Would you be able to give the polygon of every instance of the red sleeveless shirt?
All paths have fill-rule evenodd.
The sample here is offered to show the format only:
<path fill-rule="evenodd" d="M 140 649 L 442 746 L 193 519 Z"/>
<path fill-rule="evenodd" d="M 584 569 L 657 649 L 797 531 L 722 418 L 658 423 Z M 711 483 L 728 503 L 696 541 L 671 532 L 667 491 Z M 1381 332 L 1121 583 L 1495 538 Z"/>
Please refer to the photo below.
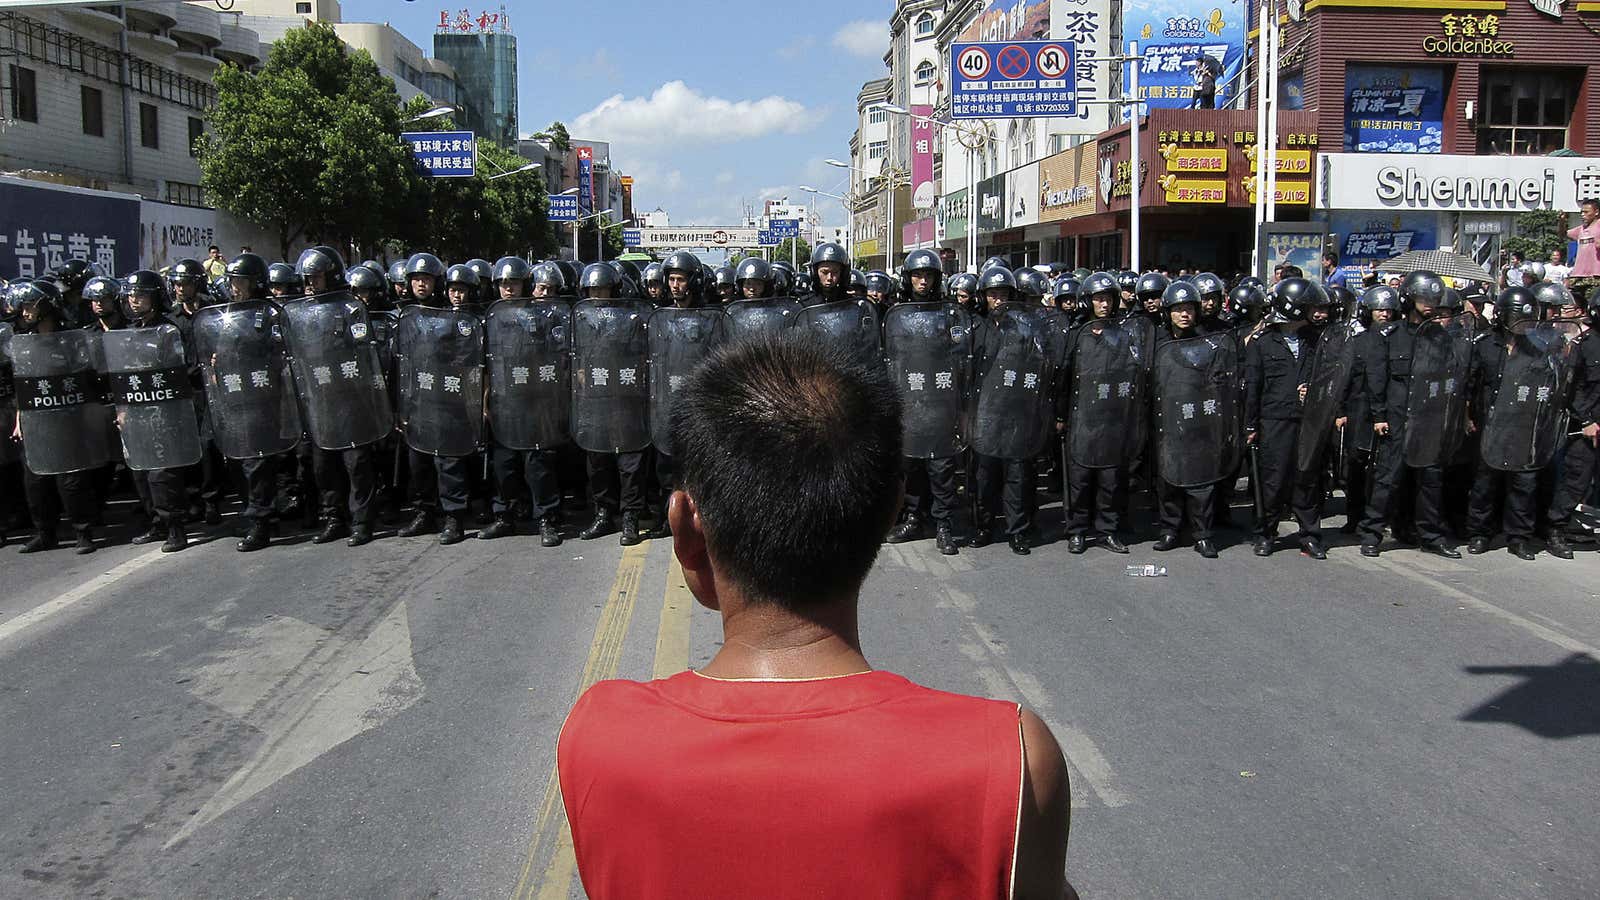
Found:
<path fill-rule="evenodd" d="M 622 898 L 764 898 L 961 898 L 1004 898 L 1010 896 L 1023 780 L 1020 710 L 1016 704 L 935 691 L 885 671 L 797 681 L 723 681 L 688 672 L 652 682 L 598 682 L 581 697 L 565 722 L 557 747 L 560 782 L 582 882 L 591 900 Z"/>

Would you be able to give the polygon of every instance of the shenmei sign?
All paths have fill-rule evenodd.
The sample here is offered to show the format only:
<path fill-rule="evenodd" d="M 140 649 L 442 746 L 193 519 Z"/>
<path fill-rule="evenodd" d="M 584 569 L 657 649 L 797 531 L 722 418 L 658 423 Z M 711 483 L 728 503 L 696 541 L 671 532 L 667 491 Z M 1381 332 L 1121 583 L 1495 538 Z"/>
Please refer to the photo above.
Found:
<path fill-rule="evenodd" d="M 1593 158 L 1430 156 L 1425 160 L 1415 157 L 1398 162 L 1393 156 L 1366 154 L 1326 154 L 1323 158 L 1327 167 L 1322 183 L 1323 207 L 1331 209 L 1374 209 L 1476 211 L 1573 210 L 1585 199 L 1600 199 L 1600 166 Z"/>
<path fill-rule="evenodd" d="M 758 227 L 728 227 L 681 228 L 675 227 L 638 229 L 640 233 L 640 248 L 647 249 L 750 247 L 761 246 Z"/>

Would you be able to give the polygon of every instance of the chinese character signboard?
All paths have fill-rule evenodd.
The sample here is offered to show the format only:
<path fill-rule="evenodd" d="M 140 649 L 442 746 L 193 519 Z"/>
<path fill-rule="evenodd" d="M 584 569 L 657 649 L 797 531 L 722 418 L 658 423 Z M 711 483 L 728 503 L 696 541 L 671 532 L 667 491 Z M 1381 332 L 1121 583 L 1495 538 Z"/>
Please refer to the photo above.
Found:
<path fill-rule="evenodd" d="M 410 145 L 414 161 L 428 177 L 471 177 L 475 175 L 476 149 L 473 131 L 453 132 L 416 132 L 402 133 L 401 138 Z"/>
<path fill-rule="evenodd" d="M 933 126 L 930 118 L 934 107 L 924 104 L 913 104 L 910 108 L 911 116 L 911 182 L 914 207 L 918 209 L 930 209 L 934 206 L 935 192 L 933 177 L 933 147 L 934 139 Z"/>
<path fill-rule="evenodd" d="M 1076 86 L 1077 110 L 1071 115 L 1056 114 L 1046 128 L 1052 134 L 1097 134 L 1111 125 L 1111 108 L 1108 104 L 1084 102 L 1112 98 L 1116 93 L 1117 66 L 1101 61 L 1114 53 L 1113 34 L 1120 22 L 1120 5 L 1110 0 L 987 0 L 983 9 L 957 38 L 956 42 L 1013 42 L 1021 40 L 1045 40 L 1071 45 Z"/>
<path fill-rule="evenodd" d="M 1508 58 L 1515 57 L 1515 42 L 1501 36 L 1501 16 L 1492 13 L 1479 15 L 1468 12 L 1452 12 L 1441 15 L 1433 34 L 1423 37 L 1421 47 L 1428 56 L 1449 57 Z"/>
<path fill-rule="evenodd" d="M 743 248 L 760 246 L 760 230 L 754 227 L 737 226 L 724 228 L 708 227 L 691 227 L 641 228 L 637 230 L 640 235 L 640 247 L 645 249 L 688 248 Z"/>
<path fill-rule="evenodd" d="M 593 160 L 594 153 L 592 146 L 580 146 L 575 148 L 578 160 L 579 201 L 581 209 L 591 213 L 594 209 Z"/>
<path fill-rule="evenodd" d="M 998 175 L 978 182 L 975 217 L 977 230 L 982 233 L 1002 230 L 1007 227 L 1008 215 L 1005 192 L 1006 180 L 1005 175 Z"/>
<path fill-rule="evenodd" d="M 1364 65 L 1351 63 L 1346 68 L 1346 121 L 1344 147 L 1345 151 L 1385 153 L 1442 153 L 1445 83 L 1445 70 L 1441 67 Z"/>
<path fill-rule="evenodd" d="M 1074 117 L 1077 113 L 1075 46 L 1072 42 L 1044 40 L 951 44 L 952 119 L 989 118 Z"/>
<path fill-rule="evenodd" d="M 1261 224 L 1258 234 L 1259 247 L 1257 276 L 1265 279 L 1276 266 L 1298 266 L 1307 278 L 1320 283 L 1322 279 L 1322 255 L 1327 236 L 1325 226 L 1315 223 L 1266 222 Z"/>
<path fill-rule="evenodd" d="M 796 219 L 769 219 L 768 229 L 777 239 L 798 238 L 800 234 L 800 221 Z"/>
<path fill-rule="evenodd" d="M 1124 40 L 1139 42 L 1139 92 L 1150 108 L 1189 108 L 1194 102 L 1197 67 L 1210 66 L 1216 85 L 1215 107 L 1228 108 L 1242 82 L 1240 77 L 1245 57 L 1245 9 L 1249 4 L 1215 0 L 1200 3 L 1195 0 L 1125 0 Z"/>
<path fill-rule="evenodd" d="M 462 8 L 454 12 L 447 10 L 440 10 L 440 17 L 436 27 L 437 32 L 462 34 L 475 33 L 510 32 L 510 21 L 503 4 L 496 13 L 482 10 L 475 14 L 469 9 Z"/>
<path fill-rule="evenodd" d="M 549 199 L 549 222 L 569 222 L 576 221 L 579 217 L 579 204 L 577 195 L 550 195 Z"/>
<path fill-rule="evenodd" d="M 137 196 L 41 184 L 0 177 L 0 276 L 9 280 L 42 276 L 69 259 L 82 259 L 96 264 L 108 275 L 123 274 L 139 268 L 140 226 L 140 200 Z"/>

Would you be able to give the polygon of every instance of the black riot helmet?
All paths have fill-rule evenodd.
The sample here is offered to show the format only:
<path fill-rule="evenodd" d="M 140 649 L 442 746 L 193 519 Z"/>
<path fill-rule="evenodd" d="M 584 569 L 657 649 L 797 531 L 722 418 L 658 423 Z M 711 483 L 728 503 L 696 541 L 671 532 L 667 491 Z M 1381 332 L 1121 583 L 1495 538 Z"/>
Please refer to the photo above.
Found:
<path fill-rule="evenodd" d="M 643 270 L 641 274 L 640 282 L 642 286 L 647 286 L 653 283 L 658 285 L 664 288 L 664 273 L 661 264 L 656 262 L 650 262 Z"/>
<path fill-rule="evenodd" d="M 909 293 L 910 276 L 919 272 L 926 274 L 933 280 L 926 299 L 938 298 L 943 279 L 943 268 L 938 253 L 930 249 L 920 249 L 911 252 L 905 257 L 902 273 Z"/>
<path fill-rule="evenodd" d="M 531 268 L 529 289 L 531 293 L 533 285 L 541 284 L 546 285 L 550 296 L 562 296 L 568 292 L 568 283 L 561 267 L 551 262 L 544 262 Z"/>
<path fill-rule="evenodd" d="M 1051 287 L 1051 295 L 1059 307 L 1066 308 L 1075 304 L 1081 288 L 1081 281 L 1077 278 L 1070 274 L 1064 274 L 1056 279 Z"/>
<path fill-rule="evenodd" d="M 684 276 L 688 282 L 687 292 L 691 302 L 697 301 L 702 297 L 705 285 L 702 266 L 698 258 L 691 252 L 684 250 L 677 250 L 667 256 L 661 266 L 663 282 L 675 271 Z M 671 298 L 670 284 L 664 297 Z"/>
<path fill-rule="evenodd" d="M 469 264 L 456 264 L 448 267 L 444 281 L 444 286 L 460 285 L 466 288 L 468 293 L 468 303 L 475 302 L 482 282 L 476 270 Z"/>
<path fill-rule="evenodd" d="M 1355 296 L 1348 288 L 1338 285 L 1324 287 L 1330 304 L 1338 310 L 1350 310 L 1355 302 Z"/>
<path fill-rule="evenodd" d="M 734 273 L 734 283 L 742 295 L 745 282 L 750 281 L 757 282 L 758 286 L 755 297 L 769 297 L 774 295 L 774 267 L 761 257 L 747 257 L 740 262 Z"/>
<path fill-rule="evenodd" d="M 493 265 L 486 260 L 479 258 L 471 258 L 464 264 L 476 274 L 480 286 L 487 285 L 493 281 Z"/>
<path fill-rule="evenodd" d="M 20 324 L 20 330 L 28 331 L 35 330 L 38 323 L 47 319 L 52 321 L 60 327 L 71 327 L 76 324 L 73 316 L 63 301 L 59 287 L 52 279 L 43 278 L 30 281 L 20 281 L 10 285 L 7 295 L 8 316 L 16 319 Z"/>
<path fill-rule="evenodd" d="M 320 245 L 307 249 L 301 253 L 296 264 L 296 270 L 301 276 L 306 286 L 310 287 L 317 276 L 326 275 L 325 291 L 330 291 L 343 288 L 346 269 L 341 255 L 331 247 Z"/>
<path fill-rule="evenodd" d="M 948 297 L 955 301 L 957 292 L 964 292 L 970 297 L 974 297 L 977 293 L 978 277 L 971 273 L 958 273 L 951 278 L 947 285 Z"/>
<path fill-rule="evenodd" d="M 405 264 L 404 274 L 408 280 L 412 275 L 429 275 L 441 281 L 447 274 L 446 266 L 434 253 L 420 252 L 412 255 Z"/>
<path fill-rule="evenodd" d="M 1079 292 L 1080 304 L 1091 300 L 1101 294 L 1107 294 L 1111 304 L 1109 313 L 1114 314 L 1120 306 L 1121 298 L 1121 290 L 1118 277 L 1107 272 L 1094 272 L 1081 282 Z"/>
<path fill-rule="evenodd" d="M 1201 298 L 1201 293 L 1197 286 L 1188 281 L 1181 280 L 1170 283 L 1164 290 L 1160 299 L 1160 306 L 1162 310 L 1169 310 L 1181 304 L 1192 303 L 1196 305 L 1197 309 Z"/>
<path fill-rule="evenodd" d="M 84 259 L 71 258 L 58 265 L 50 274 L 58 283 L 65 293 L 80 293 L 89 278 L 103 274 L 98 267 Z"/>
<path fill-rule="evenodd" d="M 403 292 L 406 281 L 406 260 L 398 260 L 390 265 L 387 271 L 387 279 L 391 286 Z"/>
<path fill-rule="evenodd" d="M 268 288 L 268 265 L 262 257 L 253 253 L 242 253 L 227 263 L 224 273 L 231 291 L 232 278 L 248 278 L 251 284 L 252 297 L 264 296 Z M 235 296 L 235 300 L 249 299 Z"/>
<path fill-rule="evenodd" d="M 1266 284 L 1262 279 L 1254 276 L 1246 276 L 1239 279 L 1236 283 L 1235 287 L 1252 287 L 1265 293 L 1266 289 Z"/>
<path fill-rule="evenodd" d="M 1215 301 L 1220 303 L 1227 292 L 1224 280 L 1212 272 L 1202 272 L 1193 276 L 1191 280 L 1201 295 L 1202 299 Z"/>
<path fill-rule="evenodd" d="M 798 291 L 798 277 L 790 267 L 773 265 L 771 270 L 772 278 L 772 286 L 770 296 L 777 297 L 787 297 L 796 295 Z"/>
<path fill-rule="evenodd" d="M 1558 310 L 1564 307 L 1577 306 L 1577 301 L 1571 291 L 1563 283 L 1541 282 L 1532 286 L 1531 290 L 1540 305 L 1542 311 L 1549 311 Z M 1592 289 L 1591 294 L 1600 293 Z"/>
<path fill-rule="evenodd" d="M 1167 277 L 1159 272 L 1148 272 L 1138 278 L 1135 283 L 1134 290 L 1136 299 L 1141 302 L 1151 299 L 1162 298 L 1171 283 Z"/>
<path fill-rule="evenodd" d="M 1274 286 L 1270 299 L 1270 324 L 1305 321 L 1311 308 L 1316 305 L 1319 297 L 1325 300 L 1326 295 L 1317 289 L 1315 283 L 1303 278 L 1285 278 Z"/>
<path fill-rule="evenodd" d="M 351 291 L 359 296 L 361 291 L 374 291 L 381 294 L 387 289 L 386 277 L 380 274 L 369 267 L 363 265 L 351 268 L 347 273 L 347 282 Z"/>
<path fill-rule="evenodd" d="M 613 292 L 617 292 L 620 286 L 621 278 L 613 267 L 600 263 L 595 263 L 586 266 L 581 274 L 578 285 L 578 293 L 580 297 L 587 298 L 592 290 L 598 288 L 610 288 Z"/>
<path fill-rule="evenodd" d="M 1407 309 L 1415 309 L 1419 302 L 1431 309 L 1440 305 L 1443 300 L 1446 288 L 1441 277 L 1434 273 L 1420 270 L 1406 275 L 1400 287 L 1400 295 L 1403 303 Z"/>
<path fill-rule="evenodd" d="M 1464 302 L 1472 304 L 1481 310 L 1484 304 L 1491 302 L 1494 298 L 1483 282 L 1469 281 L 1458 290 Z"/>
<path fill-rule="evenodd" d="M 1139 274 L 1129 270 L 1123 270 L 1115 274 L 1115 281 L 1120 291 L 1128 293 L 1135 293 L 1139 280 Z"/>
<path fill-rule="evenodd" d="M 1008 300 L 1015 300 L 1018 293 L 1018 285 L 1014 274 L 1007 268 L 1003 266 L 994 266 L 985 270 L 978 278 L 978 288 L 980 300 L 987 305 L 987 296 L 989 289 L 1004 288 L 1009 291 Z"/>
<path fill-rule="evenodd" d="M 517 281 L 524 282 L 524 291 L 533 274 L 533 268 L 524 258 L 513 256 L 505 256 L 496 261 L 492 267 L 489 281 L 497 284 L 507 281 Z"/>
<path fill-rule="evenodd" d="M 1041 301 L 1049 294 L 1050 285 L 1047 276 L 1043 273 L 1030 267 L 1014 272 L 1017 280 L 1019 292 L 1029 299 Z"/>
<path fill-rule="evenodd" d="M 1006 258 L 998 256 L 992 256 L 985 260 L 983 264 L 980 268 L 980 273 L 985 272 L 990 268 L 999 267 L 1010 269 L 1009 261 Z"/>
<path fill-rule="evenodd" d="M 1463 298 L 1457 290 L 1447 287 L 1444 292 L 1437 308 L 1442 311 L 1446 311 L 1452 314 L 1459 313 L 1464 307 Z"/>
<path fill-rule="evenodd" d="M 849 287 L 852 293 L 864 297 L 868 290 L 866 278 L 866 273 L 859 269 L 852 268 L 849 273 Z"/>
<path fill-rule="evenodd" d="M 717 288 L 730 287 L 737 290 L 737 282 L 735 270 L 732 266 L 723 265 L 715 268 L 713 272 L 713 283 Z"/>
<path fill-rule="evenodd" d="M 816 277 L 819 266 L 828 263 L 836 263 L 842 268 L 837 290 L 840 294 L 848 283 L 851 268 L 849 255 L 841 245 L 830 242 L 817 244 L 811 255 L 808 266 L 808 270 L 814 285 L 820 286 Z"/>
<path fill-rule="evenodd" d="M 303 280 L 293 265 L 283 262 L 279 262 L 268 265 L 267 280 L 269 288 L 274 285 L 288 288 L 297 293 L 303 288 Z"/>
<path fill-rule="evenodd" d="M 1257 315 L 1263 310 L 1267 303 L 1266 295 L 1258 284 L 1246 283 L 1242 280 L 1229 294 L 1230 305 L 1242 315 L 1251 316 Z"/>
<path fill-rule="evenodd" d="M 642 284 L 642 273 L 637 263 L 631 260 L 620 259 L 612 261 L 620 267 L 624 276 L 636 284 Z"/>
<path fill-rule="evenodd" d="M 97 303 L 115 312 L 120 312 L 121 286 L 116 279 L 101 275 L 92 277 L 85 283 L 81 291 L 81 297 L 86 304 L 93 304 Z"/>
<path fill-rule="evenodd" d="M 156 314 L 170 309 L 170 301 L 165 282 L 160 274 L 148 269 L 140 269 L 128 274 L 124 279 L 124 294 L 126 299 L 136 295 L 150 295 L 152 308 Z"/>
<path fill-rule="evenodd" d="M 560 269 L 566 286 L 569 291 L 575 291 L 580 278 L 581 271 L 574 262 L 563 259 L 551 260 L 551 263 Z"/>
<path fill-rule="evenodd" d="M 1519 285 L 1513 285 L 1501 292 L 1496 302 L 1497 317 L 1506 328 L 1525 320 L 1537 320 L 1543 318 L 1544 307 L 1534 289 Z"/>
<path fill-rule="evenodd" d="M 1398 313 L 1402 305 L 1399 292 L 1395 289 L 1386 285 L 1378 285 L 1367 289 L 1360 297 L 1360 305 L 1367 311 L 1385 310 Z"/>
<path fill-rule="evenodd" d="M 168 274 L 168 280 L 174 285 L 192 283 L 196 285 L 204 285 L 207 281 L 207 274 L 202 263 L 192 258 L 185 258 L 179 260 L 170 267 Z"/>
<path fill-rule="evenodd" d="M 876 293 L 887 298 L 892 297 L 893 291 L 892 281 L 887 273 L 877 270 L 867 272 L 864 279 L 865 289 L 869 295 Z"/>

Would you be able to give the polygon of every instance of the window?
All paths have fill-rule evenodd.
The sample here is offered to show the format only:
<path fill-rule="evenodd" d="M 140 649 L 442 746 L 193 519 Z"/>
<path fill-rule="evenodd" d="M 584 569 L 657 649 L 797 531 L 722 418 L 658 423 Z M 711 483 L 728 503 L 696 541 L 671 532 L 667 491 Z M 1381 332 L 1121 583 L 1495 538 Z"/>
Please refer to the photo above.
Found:
<path fill-rule="evenodd" d="M 189 206 L 204 206 L 202 192 L 200 185 L 173 181 L 167 181 L 166 186 L 166 202 Z"/>
<path fill-rule="evenodd" d="M 935 69 L 934 65 L 929 61 L 926 60 L 917 66 L 915 73 L 915 78 L 916 84 L 921 85 L 929 83 L 933 79 Z"/>
<path fill-rule="evenodd" d="M 920 37 L 932 35 L 935 27 L 934 16 L 928 12 L 923 12 L 915 21 L 915 34 Z"/>
<path fill-rule="evenodd" d="M 140 103 L 139 115 L 140 121 L 140 140 L 143 147 L 154 149 L 159 149 L 159 124 L 157 108 L 152 104 Z"/>
<path fill-rule="evenodd" d="M 189 154 L 193 157 L 198 157 L 197 145 L 204 132 L 204 121 L 200 118 L 192 116 L 188 118 L 188 140 Z"/>
<path fill-rule="evenodd" d="M 297 2 L 295 6 L 295 13 L 301 15 L 312 15 L 312 2 Z"/>
<path fill-rule="evenodd" d="M 868 124 L 884 124 L 887 120 L 888 112 L 881 107 L 874 107 L 869 110 L 867 118 Z"/>
<path fill-rule="evenodd" d="M 82 121 L 82 130 L 85 135 L 104 137 L 103 109 L 103 95 L 100 90 L 83 84 L 80 89 Z"/>
<path fill-rule="evenodd" d="M 13 64 L 9 65 L 11 117 L 18 120 L 38 123 L 38 111 L 36 81 L 34 70 Z"/>
<path fill-rule="evenodd" d="M 1541 155 L 1568 147 L 1568 130 L 1575 110 L 1582 70 L 1486 67 L 1481 74 L 1481 110 L 1477 116 L 1478 152 L 1482 154 Z"/>
<path fill-rule="evenodd" d="M 878 141 L 874 142 L 870 142 L 867 147 L 867 158 L 870 160 L 879 160 L 885 158 L 887 154 L 888 145 L 888 141 Z"/>

